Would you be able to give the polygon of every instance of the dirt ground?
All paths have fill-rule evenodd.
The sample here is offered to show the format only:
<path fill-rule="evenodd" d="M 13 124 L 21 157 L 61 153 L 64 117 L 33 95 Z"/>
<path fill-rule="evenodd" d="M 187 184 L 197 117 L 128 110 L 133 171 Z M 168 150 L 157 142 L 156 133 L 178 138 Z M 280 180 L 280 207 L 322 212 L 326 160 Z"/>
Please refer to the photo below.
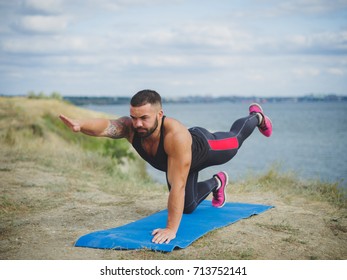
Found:
<path fill-rule="evenodd" d="M 131 198 L 127 195 L 112 195 L 100 190 L 100 186 L 91 181 L 84 188 L 66 192 L 60 189 L 59 184 L 68 179 L 63 176 L 54 176 L 43 169 L 32 169 L 29 164 L 22 163 L 13 168 L 9 164 L 1 169 L 2 184 L 11 185 L 11 192 L 16 194 L 18 200 L 41 198 L 39 211 L 21 211 L 21 215 L 14 215 L 1 221 L 0 259 L 64 259 L 196 259 L 262 259 L 266 260 L 287 259 L 347 259 L 347 213 L 323 202 L 311 202 L 301 198 L 289 199 L 270 192 L 239 192 L 236 185 L 230 184 L 228 188 L 229 201 L 275 205 L 273 209 L 207 234 L 185 249 L 176 250 L 171 253 L 152 252 L 147 250 L 131 251 L 104 250 L 74 247 L 74 243 L 78 237 L 89 232 L 119 226 L 138 219 L 165 208 L 167 193 L 163 191 L 158 191 L 145 195 L 141 193 Z M 48 182 L 57 184 L 57 189 L 48 193 L 45 186 Z M 77 180 L 66 184 L 81 184 Z"/>

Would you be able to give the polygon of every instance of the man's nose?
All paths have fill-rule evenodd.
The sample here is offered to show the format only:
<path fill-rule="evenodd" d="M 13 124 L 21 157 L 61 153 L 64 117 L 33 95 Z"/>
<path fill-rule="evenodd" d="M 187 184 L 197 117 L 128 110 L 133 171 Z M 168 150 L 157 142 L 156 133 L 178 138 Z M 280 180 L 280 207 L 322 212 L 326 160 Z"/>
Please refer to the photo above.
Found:
<path fill-rule="evenodd" d="M 135 120 L 135 127 L 138 127 L 136 128 L 141 127 L 143 126 L 141 125 L 143 125 L 141 120 L 139 119 L 137 120 Z"/>

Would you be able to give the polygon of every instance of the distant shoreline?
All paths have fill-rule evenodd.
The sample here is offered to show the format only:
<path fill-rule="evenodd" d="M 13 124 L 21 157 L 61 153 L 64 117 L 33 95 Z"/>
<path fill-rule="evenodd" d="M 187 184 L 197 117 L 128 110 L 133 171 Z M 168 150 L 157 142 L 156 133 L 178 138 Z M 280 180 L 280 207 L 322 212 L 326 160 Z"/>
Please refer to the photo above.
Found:
<path fill-rule="evenodd" d="M 198 96 L 176 97 L 162 97 L 163 104 L 180 104 L 213 103 L 224 103 L 228 102 L 233 103 L 250 103 L 254 102 L 263 103 L 280 103 L 287 102 L 291 103 L 306 102 L 338 102 L 347 101 L 347 96 L 340 96 L 333 94 L 329 95 L 318 96 L 314 95 L 307 95 L 299 97 L 261 97 L 223 96 L 218 97 L 206 96 Z M 68 96 L 64 96 L 63 98 L 68 101 L 75 105 L 79 106 L 88 105 L 116 105 L 129 104 L 131 97 L 90 97 L 86 96 L 82 97 Z"/>
<path fill-rule="evenodd" d="M 235 96 L 221 96 L 217 97 L 209 96 L 197 96 L 175 97 L 163 97 L 163 103 L 174 103 L 178 104 L 187 103 L 223 103 L 227 102 L 234 103 L 248 103 L 252 102 L 265 103 L 290 103 L 313 102 L 347 102 L 347 96 L 338 95 L 334 94 L 324 94 L 320 95 L 312 94 L 296 97 L 259 97 L 253 96 L 249 97 Z M 71 96 L 62 96 L 63 99 L 73 104 L 78 106 L 93 105 L 116 105 L 129 104 L 131 97 L 119 96 Z M 9 97 L 25 97 L 25 95 L 8 95 L 0 94 L 0 96 Z"/>

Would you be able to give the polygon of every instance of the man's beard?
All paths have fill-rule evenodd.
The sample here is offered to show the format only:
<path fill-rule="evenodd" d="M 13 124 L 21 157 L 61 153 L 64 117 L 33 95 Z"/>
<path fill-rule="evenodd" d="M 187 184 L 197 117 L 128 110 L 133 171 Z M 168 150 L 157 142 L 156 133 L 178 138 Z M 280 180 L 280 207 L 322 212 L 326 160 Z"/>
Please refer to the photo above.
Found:
<path fill-rule="evenodd" d="M 153 132 L 157 129 L 158 125 L 158 120 L 157 117 L 155 123 L 153 127 L 148 129 L 144 128 L 135 128 L 135 130 L 137 134 L 140 138 L 146 138 L 153 134 Z M 141 132 L 137 131 L 140 130 L 145 130 Z"/>

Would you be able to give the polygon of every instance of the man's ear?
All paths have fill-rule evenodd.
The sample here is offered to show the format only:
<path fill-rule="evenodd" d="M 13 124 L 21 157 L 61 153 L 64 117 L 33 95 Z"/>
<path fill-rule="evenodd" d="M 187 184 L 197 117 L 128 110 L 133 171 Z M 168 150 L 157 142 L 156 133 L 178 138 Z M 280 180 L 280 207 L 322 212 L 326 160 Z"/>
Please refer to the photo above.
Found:
<path fill-rule="evenodd" d="M 164 114 L 163 110 L 161 109 L 158 113 L 159 118 L 162 118 Z"/>

